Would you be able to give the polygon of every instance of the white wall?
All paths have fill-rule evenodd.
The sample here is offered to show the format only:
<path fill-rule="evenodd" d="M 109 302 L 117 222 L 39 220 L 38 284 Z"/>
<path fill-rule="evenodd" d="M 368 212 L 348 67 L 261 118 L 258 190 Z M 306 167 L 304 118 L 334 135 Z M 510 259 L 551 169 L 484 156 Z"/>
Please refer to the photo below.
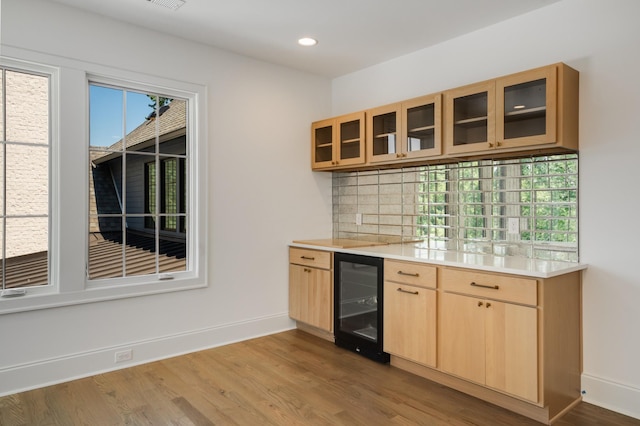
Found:
<path fill-rule="evenodd" d="M 21 51 L 28 57 L 41 53 L 208 86 L 208 104 L 208 260 L 209 288 L 10 314 L 0 315 L 0 395 L 127 365 L 113 363 L 115 350 L 133 347 L 134 364 L 294 327 L 288 316 L 288 262 L 287 243 L 296 238 L 324 237 L 331 234 L 331 174 L 313 174 L 310 170 L 309 134 L 310 122 L 330 115 L 330 80 L 280 67 L 124 24 L 46 1 L 32 0 L 2 0 L 1 31 L 3 53 Z M 85 144 L 86 126 L 81 117 L 62 113 L 60 143 L 81 147 Z M 60 203 L 78 203 L 73 195 L 85 187 L 80 182 L 78 188 L 68 188 Z M 61 69 L 62 87 L 83 70 Z M 62 91 L 61 105 L 71 103 L 70 92 Z M 84 261 L 63 256 L 63 263 Z M 72 286 L 82 288 L 82 276 Z M 83 94 L 82 83 L 73 94 Z M 79 203 L 78 215 L 86 214 Z"/>
<path fill-rule="evenodd" d="M 640 342 L 638 328 L 640 324 L 640 281 L 637 270 L 637 215 L 640 210 L 637 185 L 640 153 L 636 123 L 640 114 L 640 57 L 639 53 L 640 29 L 637 20 L 640 15 L 640 3 L 636 0 L 564 0 L 558 3 L 430 48 L 333 80 L 333 114 L 338 115 L 463 85 L 556 62 L 564 62 L 580 71 L 580 260 L 590 265 L 583 278 L 583 301 L 584 373 L 582 377 L 583 400 L 640 418 Z"/>

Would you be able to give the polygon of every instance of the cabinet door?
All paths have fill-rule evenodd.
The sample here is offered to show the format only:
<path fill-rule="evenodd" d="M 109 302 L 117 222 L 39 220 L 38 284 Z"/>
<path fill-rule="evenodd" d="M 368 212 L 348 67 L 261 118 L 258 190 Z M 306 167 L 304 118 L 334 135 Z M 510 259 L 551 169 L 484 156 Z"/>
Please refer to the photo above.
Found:
<path fill-rule="evenodd" d="M 306 322 L 307 318 L 306 316 L 308 296 L 308 273 L 305 271 L 309 268 L 298 265 L 289 264 L 289 314 L 290 318 L 300 321 Z"/>
<path fill-rule="evenodd" d="M 485 381 L 485 313 L 484 301 L 476 298 L 447 293 L 441 293 L 439 309 L 439 339 L 438 343 L 440 368 L 444 371 L 484 385 Z"/>
<path fill-rule="evenodd" d="M 336 144 L 337 137 L 336 134 L 335 119 L 329 119 L 312 123 L 311 135 L 312 145 L 311 151 L 312 157 L 312 169 L 317 169 L 330 168 L 335 166 L 335 151 L 337 151 Z"/>
<path fill-rule="evenodd" d="M 442 109 L 441 104 L 442 95 L 438 94 L 414 99 L 402 103 L 402 117 L 401 148 L 405 158 L 417 158 L 440 155 L 442 152 L 441 125 L 442 121 L 441 113 Z"/>
<path fill-rule="evenodd" d="M 501 302 L 485 301 L 486 327 L 485 331 L 486 341 L 486 385 L 534 402 L 538 402 L 538 354 L 537 309 L 533 307 L 528 307 Z"/>
<path fill-rule="evenodd" d="M 395 104 L 372 109 L 367 112 L 367 157 L 368 162 L 372 162 L 391 161 L 403 158 L 400 141 L 401 119 L 400 104 Z"/>
<path fill-rule="evenodd" d="M 446 153 L 463 153 L 495 149 L 495 81 L 455 89 L 446 92 Z"/>
<path fill-rule="evenodd" d="M 385 352 L 425 365 L 435 367 L 436 359 L 436 297 L 435 290 L 389 282 L 384 282 L 384 299 L 385 303 L 384 318 L 384 335 L 383 339 Z"/>
<path fill-rule="evenodd" d="M 290 264 L 289 269 L 289 316 L 294 319 L 327 331 L 333 331 L 332 286 L 331 275 L 331 271 L 303 266 Z"/>
<path fill-rule="evenodd" d="M 557 93 L 557 66 L 547 67 L 516 74 L 498 79 L 496 85 L 497 100 L 496 105 L 496 135 L 498 148 L 507 148 L 543 144 L 556 143 Z"/>
<path fill-rule="evenodd" d="M 359 112 L 339 117 L 336 119 L 337 137 L 337 151 L 335 165 L 339 167 L 351 165 L 362 164 L 365 162 L 365 112 Z"/>

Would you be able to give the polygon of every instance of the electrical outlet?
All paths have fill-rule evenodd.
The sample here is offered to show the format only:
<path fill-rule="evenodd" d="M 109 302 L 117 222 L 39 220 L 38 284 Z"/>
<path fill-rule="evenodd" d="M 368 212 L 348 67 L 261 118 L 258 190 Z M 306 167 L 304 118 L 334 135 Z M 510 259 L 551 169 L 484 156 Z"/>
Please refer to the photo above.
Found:
<path fill-rule="evenodd" d="M 519 218 L 508 218 L 508 233 L 511 234 L 519 234 L 520 230 L 520 222 Z"/>
<path fill-rule="evenodd" d="M 115 363 L 119 363 L 132 360 L 133 356 L 132 352 L 132 348 L 127 350 L 121 351 L 115 353 Z"/>
<path fill-rule="evenodd" d="M 356 213 L 356 219 L 355 217 L 356 225 L 358 226 L 362 225 L 362 213 Z"/>

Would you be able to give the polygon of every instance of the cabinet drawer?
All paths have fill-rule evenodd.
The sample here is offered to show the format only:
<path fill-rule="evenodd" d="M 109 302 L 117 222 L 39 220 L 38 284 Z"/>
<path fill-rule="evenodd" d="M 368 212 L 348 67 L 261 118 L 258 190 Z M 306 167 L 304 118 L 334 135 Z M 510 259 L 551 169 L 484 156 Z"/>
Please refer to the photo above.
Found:
<path fill-rule="evenodd" d="M 442 268 L 440 277 L 441 279 L 441 288 L 446 291 L 461 293 L 479 297 L 500 300 L 529 305 L 537 305 L 537 283 L 536 279 L 514 277 L 490 274 L 464 270 Z"/>
<path fill-rule="evenodd" d="M 436 288 L 436 267 L 414 262 L 405 262 L 390 260 L 386 259 L 384 266 L 384 277 L 385 281 L 392 281 L 398 283 L 408 284 L 428 288 Z"/>
<path fill-rule="evenodd" d="M 331 252 L 299 248 L 290 247 L 289 254 L 289 262 L 295 264 L 326 269 L 331 269 L 331 261 L 332 259 Z"/>

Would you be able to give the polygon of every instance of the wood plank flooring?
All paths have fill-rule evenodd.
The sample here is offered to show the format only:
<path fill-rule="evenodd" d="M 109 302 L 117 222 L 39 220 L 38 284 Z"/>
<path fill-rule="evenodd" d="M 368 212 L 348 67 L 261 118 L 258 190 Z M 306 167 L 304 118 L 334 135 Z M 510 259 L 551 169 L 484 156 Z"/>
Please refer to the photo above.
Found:
<path fill-rule="evenodd" d="M 293 330 L 230 345 L 0 398 L 0 425 L 222 425 L 536 425 L 540 425 L 534 421 L 387 365 L 379 364 L 337 347 L 331 343 L 297 330 Z M 560 426 L 577 425 L 640 425 L 639 421 L 583 402 L 555 424 Z"/>

